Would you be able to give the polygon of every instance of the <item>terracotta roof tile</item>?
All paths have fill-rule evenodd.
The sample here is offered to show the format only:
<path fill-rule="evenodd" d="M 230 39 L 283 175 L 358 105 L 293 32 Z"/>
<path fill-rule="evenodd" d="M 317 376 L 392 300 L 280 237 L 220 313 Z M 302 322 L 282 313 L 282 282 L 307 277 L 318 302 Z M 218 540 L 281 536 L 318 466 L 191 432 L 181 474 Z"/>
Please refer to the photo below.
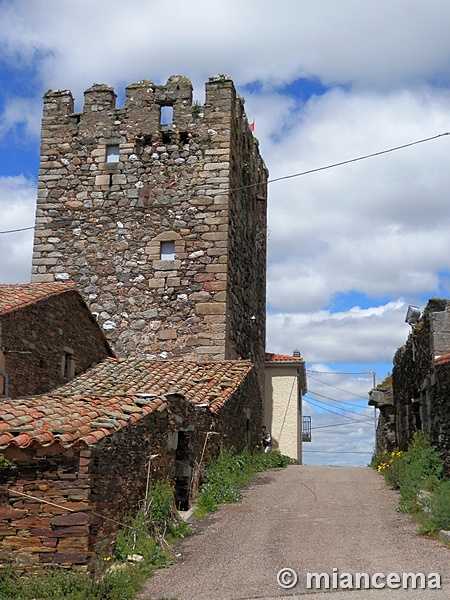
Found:
<path fill-rule="evenodd" d="M 66 292 L 75 290 L 75 283 L 56 282 L 54 283 L 7 284 L 0 286 L 0 315 L 10 312 L 35 303 L 41 301 L 50 296 L 60 294 Z"/>
<path fill-rule="evenodd" d="M 56 443 L 66 447 L 83 442 L 88 445 L 92 445 L 131 423 L 135 423 L 155 410 L 163 412 L 167 407 L 166 395 L 175 394 L 185 397 L 194 404 L 208 404 L 212 413 L 217 413 L 239 387 L 253 366 L 249 361 L 160 361 L 149 359 L 114 359 L 110 358 L 63 386 L 46 395 L 7 401 L 0 403 L 0 450 L 12 445 L 26 447 L 33 443 L 48 445 Z"/>
<path fill-rule="evenodd" d="M 446 364 L 450 362 L 450 353 L 448 353 L 443 355 L 435 357 L 435 364 L 438 365 Z"/>
<path fill-rule="evenodd" d="M 266 362 L 303 362 L 303 358 L 299 356 L 294 356 L 272 353 L 266 353 Z"/>

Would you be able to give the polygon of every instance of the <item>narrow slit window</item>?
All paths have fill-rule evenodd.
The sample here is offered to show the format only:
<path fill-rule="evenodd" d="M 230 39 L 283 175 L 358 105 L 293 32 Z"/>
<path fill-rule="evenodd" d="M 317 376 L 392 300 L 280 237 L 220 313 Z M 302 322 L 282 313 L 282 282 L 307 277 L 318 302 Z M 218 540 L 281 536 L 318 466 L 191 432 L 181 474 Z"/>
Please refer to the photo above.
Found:
<path fill-rule="evenodd" d="M 62 360 L 62 375 L 64 379 L 72 379 L 75 375 L 75 363 L 73 351 L 67 349 L 64 353 Z"/>
<path fill-rule="evenodd" d="M 174 260 L 175 258 L 175 245 L 174 241 L 163 241 L 161 242 L 160 251 L 160 256 L 161 260 Z"/>
<path fill-rule="evenodd" d="M 106 162 L 109 163 L 115 163 L 119 162 L 119 145 L 108 145 L 106 149 Z"/>
<path fill-rule="evenodd" d="M 160 113 L 160 125 L 172 125 L 173 123 L 173 106 L 161 106 Z"/>

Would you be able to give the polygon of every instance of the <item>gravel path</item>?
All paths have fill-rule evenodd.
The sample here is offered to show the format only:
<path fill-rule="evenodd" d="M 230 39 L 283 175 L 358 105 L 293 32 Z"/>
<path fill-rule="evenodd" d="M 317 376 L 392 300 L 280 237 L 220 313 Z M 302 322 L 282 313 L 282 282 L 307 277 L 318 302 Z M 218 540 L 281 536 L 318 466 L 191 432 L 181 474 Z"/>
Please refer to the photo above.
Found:
<path fill-rule="evenodd" d="M 330 597 L 334 600 L 372 600 L 385 598 L 425 600 L 450 598 L 450 549 L 435 540 L 416 536 L 416 528 L 409 516 L 396 513 L 398 498 L 396 493 L 387 488 L 381 476 L 369 468 L 291 466 L 262 474 L 244 490 L 244 500 L 239 504 L 222 506 L 216 514 L 196 522 L 197 533 L 181 543 L 178 549 L 181 555 L 178 563 L 157 573 L 147 581 L 139 600 L 175 599 L 180 600 L 236 600 L 288 598 L 301 599 L 313 593 L 315 599 Z M 440 573 L 442 580 L 442 589 L 379 589 L 343 590 L 342 586 L 327 592 L 307 589 L 306 572 L 321 572 L 329 574 L 332 586 L 333 569 L 338 569 L 337 573 L 399 574 L 408 573 Z M 283 567 L 290 567 L 298 573 L 298 584 L 291 589 L 283 589 L 277 582 L 277 574 Z"/>

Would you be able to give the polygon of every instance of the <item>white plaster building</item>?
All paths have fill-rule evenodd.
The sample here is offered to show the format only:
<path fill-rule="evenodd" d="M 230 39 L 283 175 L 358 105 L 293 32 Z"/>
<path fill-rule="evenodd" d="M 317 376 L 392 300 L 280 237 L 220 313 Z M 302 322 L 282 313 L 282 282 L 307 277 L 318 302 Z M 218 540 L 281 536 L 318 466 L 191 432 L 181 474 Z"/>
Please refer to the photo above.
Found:
<path fill-rule="evenodd" d="M 292 356 L 270 353 L 266 353 L 265 374 L 265 395 L 263 417 L 263 422 L 272 435 L 273 443 L 273 448 L 279 449 L 283 454 L 302 462 L 302 397 L 307 392 L 306 369 L 305 363 L 299 352 L 295 349 Z"/>

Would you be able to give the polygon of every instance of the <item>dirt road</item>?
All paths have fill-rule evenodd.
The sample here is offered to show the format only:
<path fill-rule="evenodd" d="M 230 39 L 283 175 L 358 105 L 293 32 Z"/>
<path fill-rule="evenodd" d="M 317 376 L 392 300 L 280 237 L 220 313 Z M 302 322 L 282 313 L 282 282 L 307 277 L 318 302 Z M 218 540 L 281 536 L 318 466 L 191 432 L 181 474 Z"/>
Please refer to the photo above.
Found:
<path fill-rule="evenodd" d="M 245 489 L 243 502 L 235 505 L 225 505 L 215 514 L 199 522 L 197 534 L 182 542 L 178 550 L 181 555 L 178 563 L 157 573 L 147 583 L 139 599 L 216 600 L 235 600 L 288 598 L 303 599 L 311 593 L 315 599 L 331 597 L 335 600 L 372 600 L 388 598 L 415 600 L 448 599 L 450 595 L 450 549 L 435 540 L 416 536 L 416 528 L 409 516 L 399 514 L 396 510 L 398 499 L 396 493 L 388 489 L 380 475 L 368 468 L 292 466 L 262 474 Z M 370 578 L 370 589 L 366 589 L 365 579 L 361 581 L 360 589 L 344 589 L 341 584 L 342 573 L 367 573 L 371 579 L 377 572 L 386 576 L 394 572 L 400 576 L 400 589 L 389 589 L 386 578 L 379 576 L 374 580 L 376 585 L 386 584 L 384 589 L 374 588 Z M 437 583 L 437 578 L 427 578 L 432 573 L 441 574 L 442 589 L 410 589 L 403 589 L 402 573 L 424 573 L 426 582 Z M 321 592 L 307 587 L 307 572 L 329 574 L 331 591 Z M 296 586 L 286 590 L 277 583 L 277 573 L 288 566 L 299 575 Z M 395 575 L 389 582 L 398 586 Z M 287 574 L 284 580 L 287 584 L 292 578 Z M 338 585 L 333 588 L 333 573 Z"/>

